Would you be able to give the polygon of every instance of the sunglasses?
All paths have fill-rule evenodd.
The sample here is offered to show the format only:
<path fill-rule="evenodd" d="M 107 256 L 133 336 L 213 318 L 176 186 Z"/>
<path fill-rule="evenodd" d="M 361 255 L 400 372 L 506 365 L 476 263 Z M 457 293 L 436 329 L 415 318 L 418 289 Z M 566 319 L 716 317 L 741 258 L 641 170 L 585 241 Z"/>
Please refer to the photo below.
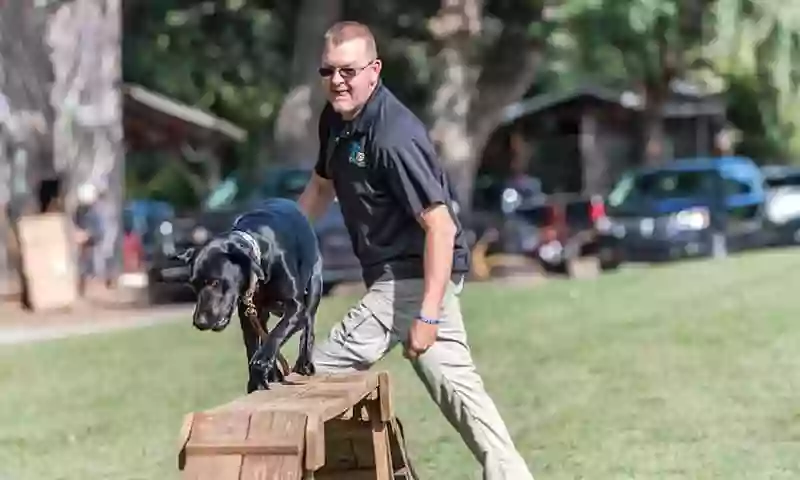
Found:
<path fill-rule="evenodd" d="M 359 68 L 353 67 L 346 67 L 340 68 L 327 66 L 318 68 L 318 71 L 321 77 L 326 78 L 331 77 L 338 71 L 341 77 L 346 80 L 354 78 L 358 75 L 364 70 L 373 64 L 374 60 L 364 66 Z"/>

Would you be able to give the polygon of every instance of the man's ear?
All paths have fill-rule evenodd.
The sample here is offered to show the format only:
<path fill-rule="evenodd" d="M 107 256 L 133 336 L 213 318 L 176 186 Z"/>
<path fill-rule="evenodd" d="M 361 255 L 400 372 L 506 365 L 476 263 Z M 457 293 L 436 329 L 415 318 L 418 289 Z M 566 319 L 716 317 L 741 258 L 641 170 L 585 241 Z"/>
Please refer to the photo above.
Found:
<path fill-rule="evenodd" d="M 187 264 L 191 263 L 192 260 L 196 251 L 194 247 L 190 247 L 182 252 L 174 255 L 172 257 L 183 262 Z"/>

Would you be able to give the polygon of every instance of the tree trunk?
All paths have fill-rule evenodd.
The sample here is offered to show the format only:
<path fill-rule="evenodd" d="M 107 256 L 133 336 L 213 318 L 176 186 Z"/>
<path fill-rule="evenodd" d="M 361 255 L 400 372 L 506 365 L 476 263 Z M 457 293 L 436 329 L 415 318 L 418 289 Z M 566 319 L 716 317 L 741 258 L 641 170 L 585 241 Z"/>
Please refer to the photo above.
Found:
<path fill-rule="evenodd" d="M 277 162 L 294 165 L 298 165 L 315 161 L 318 153 L 317 124 L 319 115 L 324 105 L 324 94 L 319 87 L 319 76 L 317 71 L 324 46 L 322 39 L 325 32 L 341 16 L 341 0 L 303 0 L 297 19 L 291 75 L 291 89 L 286 96 L 277 116 L 275 129 L 276 155 Z"/>
<path fill-rule="evenodd" d="M 438 149 L 441 160 L 453 184 L 456 195 L 463 209 L 471 209 L 474 177 L 487 141 L 502 120 L 503 109 L 522 98 L 534 82 L 541 55 L 541 46 L 529 37 L 527 30 L 530 22 L 541 18 L 541 9 L 520 14 L 519 18 L 507 20 L 499 37 L 488 51 L 481 55 L 476 41 L 481 33 L 483 14 L 483 0 L 442 0 L 442 6 L 436 17 L 430 20 L 428 27 L 437 43 L 436 64 L 440 82 L 434 93 L 429 109 L 429 115 L 432 119 L 431 138 Z"/>
<path fill-rule="evenodd" d="M 35 188 L 42 177 L 52 172 L 50 124 L 52 117 L 48 96 L 49 83 L 52 78 L 52 72 L 43 42 L 47 14 L 45 8 L 35 7 L 32 2 L 6 2 L 0 10 L 0 207 L 3 211 L 0 215 L 0 295 L 11 295 L 20 293 L 21 275 L 12 226 L 19 214 L 36 212 Z"/>
<path fill-rule="evenodd" d="M 83 184 L 92 184 L 104 193 L 102 208 L 108 212 L 109 226 L 107 230 L 109 254 L 113 255 L 115 267 L 120 266 L 121 254 L 124 151 L 120 84 L 121 80 L 121 0 L 72 0 L 58 4 L 50 18 L 47 38 L 55 77 L 50 98 L 55 112 L 53 140 L 56 166 L 64 174 L 67 210 L 71 215 L 76 206 L 75 194 L 77 187 Z"/>
<path fill-rule="evenodd" d="M 603 149 L 598 137 L 599 137 L 600 128 L 596 111 L 588 111 L 581 115 L 580 126 L 580 147 L 583 176 L 582 194 L 587 195 L 603 194 L 607 187 L 609 167 L 606 154 Z"/>
<path fill-rule="evenodd" d="M 644 162 L 646 166 L 658 166 L 664 163 L 666 158 L 665 145 L 664 130 L 662 114 L 663 106 L 663 101 L 658 93 L 653 89 L 648 89 L 646 94 L 645 107 L 642 114 L 643 118 L 642 126 L 643 130 Z"/>
<path fill-rule="evenodd" d="M 442 5 L 437 15 L 429 21 L 428 28 L 440 45 L 435 58 L 440 81 L 433 95 L 428 112 L 433 121 L 430 131 L 431 138 L 437 147 L 444 167 L 453 185 L 456 196 L 462 208 L 469 209 L 471 200 L 472 174 L 476 147 L 469 128 L 469 113 L 480 71 L 471 55 L 474 41 L 481 31 L 483 4 L 482 0 L 442 0 Z"/>

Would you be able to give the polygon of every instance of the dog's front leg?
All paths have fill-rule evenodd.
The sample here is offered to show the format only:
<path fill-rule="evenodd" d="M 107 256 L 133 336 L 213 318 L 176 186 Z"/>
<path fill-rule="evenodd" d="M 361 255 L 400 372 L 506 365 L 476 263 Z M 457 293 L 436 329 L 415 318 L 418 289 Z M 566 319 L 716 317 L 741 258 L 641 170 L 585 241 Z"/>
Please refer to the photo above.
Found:
<path fill-rule="evenodd" d="M 259 347 L 259 339 L 258 334 L 246 314 L 246 308 L 243 303 L 239 302 L 237 306 L 238 314 L 240 320 L 248 363 L 253 358 Z M 256 390 L 258 390 L 262 380 L 259 374 L 249 367 L 247 390 L 247 394 L 251 393 Z"/>
<path fill-rule="evenodd" d="M 311 279 L 305 301 L 306 305 L 305 314 L 301 324 L 303 329 L 300 342 L 297 361 L 292 372 L 307 376 L 315 375 L 315 368 L 313 363 L 312 354 L 315 341 L 315 324 L 316 314 L 322 297 L 323 285 L 320 262 Z"/>
<path fill-rule="evenodd" d="M 268 385 L 270 378 L 270 371 L 276 368 L 276 360 L 280 349 L 283 345 L 297 329 L 305 315 L 304 308 L 301 302 L 294 300 L 286 304 L 283 317 L 278 323 L 273 330 L 268 333 L 266 341 L 263 342 L 253 356 L 250 361 L 251 368 L 259 370 L 263 376 L 265 388 L 269 388 Z"/>

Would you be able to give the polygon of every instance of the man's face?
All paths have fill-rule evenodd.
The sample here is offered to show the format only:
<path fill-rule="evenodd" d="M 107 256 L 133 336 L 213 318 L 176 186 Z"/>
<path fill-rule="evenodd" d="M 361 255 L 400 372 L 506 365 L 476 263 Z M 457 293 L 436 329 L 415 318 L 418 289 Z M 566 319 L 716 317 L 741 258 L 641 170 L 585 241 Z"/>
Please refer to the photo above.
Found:
<path fill-rule="evenodd" d="M 323 54 L 320 72 L 324 89 L 328 99 L 335 111 L 347 119 L 352 118 L 368 100 L 373 88 L 377 83 L 381 68 L 381 62 L 370 55 L 365 41 L 361 39 L 353 39 L 337 45 L 328 44 Z"/>

